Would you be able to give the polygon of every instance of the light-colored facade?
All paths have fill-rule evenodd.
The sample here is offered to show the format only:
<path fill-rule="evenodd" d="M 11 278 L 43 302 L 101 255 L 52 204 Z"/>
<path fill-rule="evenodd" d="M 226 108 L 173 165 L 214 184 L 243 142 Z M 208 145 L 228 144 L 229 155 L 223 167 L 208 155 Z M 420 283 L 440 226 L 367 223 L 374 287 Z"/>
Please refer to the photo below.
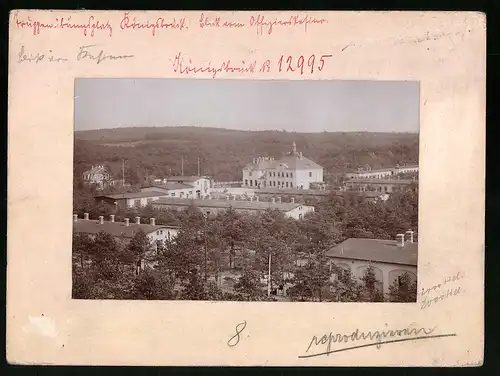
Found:
<path fill-rule="evenodd" d="M 303 156 L 301 152 L 297 152 L 295 143 L 293 143 L 293 148 L 291 153 L 276 160 L 271 157 L 258 157 L 253 159 L 252 163 L 246 165 L 243 169 L 243 187 L 258 188 L 288 188 L 309 189 L 312 183 L 323 183 L 323 168 L 311 160 Z"/>
<path fill-rule="evenodd" d="M 169 197 L 169 193 L 157 191 L 136 192 L 119 194 L 94 196 L 94 200 L 98 203 L 104 202 L 113 206 L 117 206 L 121 208 L 135 208 L 144 207 L 151 204 L 155 201 L 163 197 Z"/>
<path fill-rule="evenodd" d="M 351 179 L 390 179 L 395 177 L 399 174 L 406 173 L 416 173 L 420 170 L 418 165 L 405 165 L 399 166 L 391 168 L 374 169 L 368 168 L 354 172 L 346 173 L 346 178 Z"/>
<path fill-rule="evenodd" d="M 363 192 L 370 191 L 386 193 L 401 192 L 410 189 L 417 189 L 417 185 L 418 181 L 409 179 L 352 179 L 344 182 L 344 189 L 348 191 L 359 191 Z"/>
<path fill-rule="evenodd" d="M 176 183 L 168 182 L 164 184 L 152 185 L 141 188 L 141 192 L 161 192 L 165 194 L 165 196 L 170 197 L 186 198 L 190 199 L 192 198 L 196 198 L 197 193 L 195 187 L 182 183 Z"/>
<path fill-rule="evenodd" d="M 111 181 L 111 175 L 103 165 L 97 165 L 99 166 L 94 166 L 89 170 L 85 171 L 82 175 L 83 183 L 91 185 L 96 185 L 101 188 L 103 187 Z"/>
<path fill-rule="evenodd" d="M 414 281 L 417 279 L 417 258 L 418 244 L 414 239 L 413 231 L 409 231 L 405 234 L 400 234 L 398 240 L 365 239 L 353 238 L 347 240 L 339 244 L 326 253 L 330 262 L 345 270 L 349 269 L 356 278 L 361 279 L 368 268 L 372 266 L 378 283 L 378 288 L 385 294 L 389 293 L 389 287 L 405 273 Z M 332 281 L 339 277 L 336 273 L 332 271 Z"/>
<path fill-rule="evenodd" d="M 231 208 L 239 213 L 246 213 L 250 214 L 263 212 L 268 209 L 281 211 L 287 217 L 297 219 L 302 219 L 307 213 L 314 212 L 314 206 L 301 204 L 293 202 L 270 201 L 266 202 L 254 200 L 243 201 L 234 199 L 230 200 L 229 197 L 225 200 L 203 199 L 197 199 L 189 200 L 170 197 L 163 198 L 153 203 L 153 208 L 159 210 L 183 210 L 192 205 L 200 209 L 205 215 L 214 215 L 218 213 L 223 212 Z"/>
<path fill-rule="evenodd" d="M 195 198 L 199 198 L 203 196 L 207 197 L 210 193 L 212 185 L 212 181 L 209 177 L 203 176 L 172 176 L 162 179 L 163 184 L 175 183 L 187 185 L 193 187 L 193 194 Z"/>
<path fill-rule="evenodd" d="M 85 213 L 83 219 L 74 214 L 73 217 L 73 229 L 74 233 L 86 234 L 93 237 L 100 232 L 105 232 L 110 234 L 117 240 L 126 245 L 141 229 L 147 236 L 153 248 L 158 241 L 174 240 L 180 228 L 173 226 L 156 225 L 154 217 L 149 220 L 149 224 L 141 223 L 141 217 L 136 217 L 133 222 L 126 218 L 124 222 L 115 222 L 115 216 L 111 215 L 108 221 L 105 221 L 103 216 L 97 219 L 89 219 L 88 213 Z"/>

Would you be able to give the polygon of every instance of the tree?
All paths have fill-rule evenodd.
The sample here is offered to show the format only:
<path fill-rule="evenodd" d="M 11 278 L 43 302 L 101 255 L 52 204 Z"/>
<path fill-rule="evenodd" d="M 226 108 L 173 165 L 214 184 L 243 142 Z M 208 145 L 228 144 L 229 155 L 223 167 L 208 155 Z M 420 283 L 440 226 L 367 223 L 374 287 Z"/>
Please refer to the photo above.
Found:
<path fill-rule="evenodd" d="M 260 300 L 264 298 L 265 294 L 263 290 L 264 285 L 260 282 L 260 278 L 259 274 L 255 271 L 250 269 L 245 269 L 245 270 L 234 287 L 235 292 L 241 295 L 244 300 L 252 301 L 256 301 Z"/>
<path fill-rule="evenodd" d="M 189 274 L 187 283 L 185 283 L 183 291 L 181 293 L 181 299 L 188 300 L 206 300 L 207 296 L 203 282 L 197 269 L 192 269 Z"/>
<path fill-rule="evenodd" d="M 129 243 L 127 247 L 128 252 L 126 257 L 135 264 L 139 268 L 141 267 L 141 263 L 146 257 L 148 253 L 151 249 L 151 244 L 147 236 L 143 230 L 139 230 L 134 236 Z"/>
<path fill-rule="evenodd" d="M 404 273 L 397 278 L 389 288 L 389 301 L 394 302 L 417 302 L 417 281 L 412 279 L 408 273 Z"/>
<path fill-rule="evenodd" d="M 378 288 L 377 283 L 379 282 L 376 278 L 374 269 L 371 265 L 365 271 L 363 276 L 361 279 L 363 283 L 363 290 L 364 300 L 371 302 L 384 302 L 384 297 L 382 291 Z"/>
<path fill-rule="evenodd" d="M 332 283 L 332 300 L 339 302 L 358 302 L 362 301 L 363 293 L 362 286 L 357 279 L 352 273 L 351 269 L 344 269 L 339 267 L 335 265 L 332 265 L 332 270 L 335 270 L 338 277 L 337 280 Z"/>
<path fill-rule="evenodd" d="M 305 266 L 300 266 L 296 267 L 292 281 L 294 286 L 288 289 L 288 294 L 294 299 L 302 300 L 323 301 L 323 290 L 331 285 L 330 280 L 330 270 L 325 258 L 322 254 L 317 256 L 311 256 Z"/>

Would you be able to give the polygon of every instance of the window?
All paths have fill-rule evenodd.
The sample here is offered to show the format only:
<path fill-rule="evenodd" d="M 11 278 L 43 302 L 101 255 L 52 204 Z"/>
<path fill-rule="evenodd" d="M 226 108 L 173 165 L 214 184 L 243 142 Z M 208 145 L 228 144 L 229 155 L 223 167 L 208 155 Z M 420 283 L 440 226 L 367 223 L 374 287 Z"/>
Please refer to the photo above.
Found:
<path fill-rule="evenodd" d="M 272 172 L 269 172 L 269 177 L 273 176 L 272 175 Z"/>
<path fill-rule="evenodd" d="M 289 184 L 290 183 L 286 182 L 286 188 L 288 188 Z"/>
<path fill-rule="evenodd" d="M 249 175 L 250 176 L 252 176 L 252 172 L 250 170 Z"/>
<path fill-rule="evenodd" d="M 301 212 L 299 215 L 299 219 L 302 219 L 303 216 Z"/>
<path fill-rule="evenodd" d="M 384 186 L 384 191 L 387 192 L 387 186 Z"/>
<path fill-rule="evenodd" d="M 157 234 L 158 235 L 160 235 L 160 231 L 158 229 Z"/>
<path fill-rule="evenodd" d="M 250 186 L 253 186 L 253 180 L 250 180 Z"/>
<path fill-rule="evenodd" d="M 293 184 L 294 183 L 290 182 L 290 188 L 293 188 Z"/>
<path fill-rule="evenodd" d="M 134 200 L 134 204 L 136 207 L 140 207 L 141 205 L 141 201 L 140 199 L 136 199 Z"/>
<path fill-rule="evenodd" d="M 273 186 L 276 186 L 276 181 L 273 181 Z"/>
<path fill-rule="evenodd" d="M 288 171 L 286 174 L 287 179 L 289 176 Z"/>
<path fill-rule="evenodd" d="M 293 173 L 290 173 L 290 178 L 293 178 Z"/>
<path fill-rule="evenodd" d="M 309 177 L 312 177 L 312 172 L 309 172 Z"/>
<path fill-rule="evenodd" d="M 256 179 L 255 182 L 255 186 L 259 185 L 258 184 Z"/>
<path fill-rule="evenodd" d="M 162 234 L 163 236 L 163 230 L 159 230 L 161 236 Z"/>
<path fill-rule="evenodd" d="M 243 185 L 247 186 L 248 184 L 248 179 L 245 179 L 245 184 Z"/>
<path fill-rule="evenodd" d="M 171 196 L 174 197 L 175 197 L 175 193 L 171 193 Z"/>

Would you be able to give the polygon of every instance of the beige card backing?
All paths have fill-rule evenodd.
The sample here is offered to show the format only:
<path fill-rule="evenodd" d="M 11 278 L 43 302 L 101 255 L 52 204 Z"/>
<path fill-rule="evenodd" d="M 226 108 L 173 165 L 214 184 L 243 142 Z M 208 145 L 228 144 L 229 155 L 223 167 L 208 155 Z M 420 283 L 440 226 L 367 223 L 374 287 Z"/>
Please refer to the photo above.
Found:
<path fill-rule="evenodd" d="M 480 13 L 410 12 L 132 12 L 127 16 L 141 22 L 163 17 L 166 22 L 183 22 L 183 28 L 140 28 L 122 28 L 125 11 L 17 11 L 11 12 L 9 60 L 7 345 L 7 361 L 18 364 L 112 365 L 219 365 L 374 366 L 471 366 L 483 364 L 484 259 L 486 18 Z M 223 61 L 256 60 L 255 72 L 219 72 L 215 79 L 408 80 L 420 82 L 420 125 L 419 302 L 415 304 L 335 303 L 275 303 L 148 301 L 79 301 L 71 299 L 71 264 L 74 80 L 78 77 L 164 77 L 212 79 L 211 72 L 182 74 L 174 69 L 173 60 L 179 52 L 194 64 L 220 66 Z M 433 334 L 449 336 L 364 347 L 317 357 L 303 358 L 312 339 L 361 332 L 392 329 L 433 328 Z M 292 57 L 328 54 L 323 69 L 305 73 L 278 71 L 276 63 L 282 54 Z M 101 61 L 77 58 L 80 46 L 95 44 L 112 55 L 134 55 L 130 58 Z M 307 24 L 287 25 L 256 25 L 259 14 L 268 20 L 309 17 Z M 246 25 L 242 27 L 200 26 L 200 16 Z M 237 324 L 247 321 L 237 346 L 228 346 L 228 340 L 235 335 Z M 91 27 L 45 27 L 61 20 Z M 423 297 L 438 298 L 431 306 L 422 305 Z M 271 71 L 259 70 L 266 59 L 271 61 Z M 29 62 L 22 56 L 35 57 Z"/>

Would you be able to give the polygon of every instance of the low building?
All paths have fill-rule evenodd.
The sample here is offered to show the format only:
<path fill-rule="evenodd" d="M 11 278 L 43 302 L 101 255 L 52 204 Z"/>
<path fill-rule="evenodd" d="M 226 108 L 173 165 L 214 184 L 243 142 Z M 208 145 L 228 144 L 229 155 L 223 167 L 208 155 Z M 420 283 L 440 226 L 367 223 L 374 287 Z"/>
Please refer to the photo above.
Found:
<path fill-rule="evenodd" d="M 155 191 L 135 192 L 117 194 L 105 195 L 99 195 L 94 197 L 94 200 L 98 203 L 104 202 L 110 205 L 119 207 L 123 209 L 144 207 L 163 197 L 168 197 L 169 193 L 157 190 Z"/>
<path fill-rule="evenodd" d="M 417 258 L 418 244 L 414 239 L 414 235 L 413 231 L 407 231 L 407 233 L 398 235 L 398 240 L 365 239 L 363 238 L 350 238 L 327 251 L 326 254 L 332 263 L 345 270 L 351 270 L 354 276 L 358 278 L 362 278 L 366 270 L 371 266 L 375 272 L 375 276 L 378 281 L 378 288 L 385 294 L 389 293 L 389 287 L 405 273 L 409 275 L 411 279 L 415 281 L 417 277 Z M 334 279 L 339 276 L 334 275 Z"/>
<path fill-rule="evenodd" d="M 141 188 L 141 192 L 163 192 L 167 196 L 171 197 L 188 198 L 196 198 L 198 194 L 194 186 L 183 183 L 173 182 L 167 182 L 165 183 L 145 186 Z M 204 193 L 200 194 L 202 196 L 207 196 Z"/>
<path fill-rule="evenodd" d="M 344 182 L 344 189 L 348 191 L 356 191 L 365 192 L 369 191 L 386 193 L 390 193 L 408 190 L 418 190 L 418 181 L 410 179 L 352 179 Z"/>
<path fill-rule="evenodd" d="M 111 175 L 103 165 L 92 166 L 90 170 L 85 171 L 82 175 L 83 182 L 86 184 L 99 186 L 97 187 L 102 188 L 112 181 Z"/>
<path fill-rule="evenodd" d="M 313 198 L 324 199 L 333 196 L 342 196 L 359 197 L 364 200 L 375 202 L 380 201 L 386 201 L 389 197 L 388 193 L 371 191 L 355 191 L 314 189 L 282 189 L 264 188 L 260 189 L 242 188 L 223 188 L 212 190 L 211 198 L 225 199 L 227 196 L 241 199 L 245 198 L 258 197 L 262 200 L 269 200 L 273 198 L 277 199 L 281 196 L 285 202 L 289 202 L 291 198 L 300 199 Z"/>
<path fill-rule="evenodd" d="M 346 179 L 390 179 L 395 177 L 400 174 L 407 173 L 418 173 L 419 169 L 419 165 L 397 165 L 396 167 L 392 167 L 377 169 L 372 169 L 369 167 L 359 170 L 355 172 L 346 173 Z"/>
<path fill-rule="evenodd" d="M 78 218 L 77 214 L 73 214 L 73 233 L 86 234 L 92 237 L 101 232 L 105 232 L 110 234 L 117 240 L 125 244 L 127 244 L 141 229 L 146 235 L 153 246 L 158 241 L 173 240 L 177 235 L 179 228 L 174 226 L 156 225 L 155 218 L 150 218 L 149 224 L 140 223 L 140 217 L 136 217 L 134 222 L 130 222 L 129 218 L 125 218 L 124 222 L 115 222 L 115 216 L 111 214 L 109 221 L 105 221 L 103 216 L 100 216 L 98 220 L 90 220 L 88 213 L 84 213 L 84 218 Z"/>
<path fill-rule="evenodd" d="M 174 210 L 182 210 L 192 205 L 198 207 L 204 214 L 209 215 L 216 214 L 231 208 L 240 213 L 258 213 L 269 209 L 278 210 L 288 217 L 296 219 L 302 219 L 305 214 L 310 212 L 314 212 L 315 207 L 293 202 L 283 202 L 274 200 L 266 202 L 255 200 L 250 201 L 230 200 L 229 197 L 225 200 L 205 199 L 195 199 L 189 200 L 171 197 L 164 197 L 152 203 L 154 209 L 163 210 L 173 209 Z"/>
<path fill-rule="evenodd" d="M 210 191 L 213 184 L 210 178 L 205 176 L 171 176 L 166 178 L 162 179 L 162 184 L 175 183 L 184 184 L 193 187 L 195 197 L 199 198 L 205 195 L 205 196 L 210 194 Z"/>

